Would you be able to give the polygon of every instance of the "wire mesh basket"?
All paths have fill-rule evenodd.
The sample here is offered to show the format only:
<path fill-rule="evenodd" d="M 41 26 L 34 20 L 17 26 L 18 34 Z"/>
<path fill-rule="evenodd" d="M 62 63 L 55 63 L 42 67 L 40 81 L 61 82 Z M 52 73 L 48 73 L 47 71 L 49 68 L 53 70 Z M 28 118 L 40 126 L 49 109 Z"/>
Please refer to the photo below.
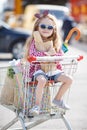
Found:
<path fill-rule="evenodd" d="M 59 88 L 61 83 L 56 83 L 52 80 L 49 80 L 44 88 L 43 93 L 43 97 L 41 103 L 41 112 L 38 116 L 34 116 L 30 115 L 29 111 L 35 104 L 36 96 L 35 92 L 36 92 L 37 81 L 35 80 L 32 81 L 30 75 L 30 66 L 33 65 L 34 65 L 34 69 L 36 69 L 38 64 L 43 64 L 50 69 L 52 69 L 52 67 L 55 63 L 60 62 L 62 65 L 62 71 L 67 74 L 71 76 L 75 73 L 78 67 L 78 63 L 79 59 L 78 56 L 63 57 L 59 57 L 55 56 L 57 57 L 38 57 L 34 60 L 30 62 L 26 62 L 22 63 L 19 65 L 10 66 L 0 67 L 0 99 L 1 105 L 3 105 L 16 113 L 17 117 L 14 119 L 9 123 L 2 128 L 1 129 L 1 130 L 5 130 L 14 124 L 18 119 L 20 120 L 22 125 L 22 129 L 27 130 L 25 129 L 31 128 L 47 120 L 54 118 L 62 118 L 68 130 L 72 130 L 72 129 L 68 121 L 65 117 L 65 115 L 66 111 L 59 108 L 55 106 L 52 102 Z M 25 124 L 25 123 L 28 118 L 28 122 L 33 121 L 37 121 L 32 124 L 33 125 L 29 124 L 27 127 Z M 8 92 L 6 93 L 5 89 L 6 90 L 7 88 Z M 18 71 L 15 71 L 16 70 Z"/>

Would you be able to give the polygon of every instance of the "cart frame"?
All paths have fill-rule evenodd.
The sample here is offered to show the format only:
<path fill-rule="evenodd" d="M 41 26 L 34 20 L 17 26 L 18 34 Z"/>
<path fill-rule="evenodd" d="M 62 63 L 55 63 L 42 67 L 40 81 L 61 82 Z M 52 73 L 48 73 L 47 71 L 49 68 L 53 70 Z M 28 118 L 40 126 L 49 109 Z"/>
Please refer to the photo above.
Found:
<path fill-rule="evenodd" d="M 16 109 L 11 109 L 11 107 L 9 108 L 9 106 L 1 104 L 4 106 L 7 108 L 8 108 L 13 111 L 15 112 L 16 116 L 13 120 L 1 128 L 0 130 L 7 130 L 9 128 L 19 120 L 20 120 L 22 127 L 23 128 L 15 128 L 15 130 L 17 129 L 22 130 L 22 129 L 25 130 L 31 129 L 31 128 L 36 126 L 44 122 L 49 120 L 50 119 L 56 119 L 61 118 L 63 121 L 67 129 L 68 130 L 73 130 L 70 123 L 69 122 L 65 115 L 66 113 L 66 111 L 64 110 L 60 110 L 58 107 L 56 115 L 55 113 L 47 113 L 32 117 L 27 117 L 24 111 L 19 110 L 21 109 L 18 110 L 18 108 Z M 37 57 L 37 59 L 33 59 L 39 62 L 45 61 L 49 61 L 54 62 L 58 60 L 59 61 L 61 61 L 62 65 L 65 66 L 65 70 L 66 68 L 70 70 L 69 72 L 71 76 L 72 75 L 76 72 L 79 59 L 80 59 L 79 56 L 56 56 L 55 58 L 55 55 L 53 59 L 53 57 L 49 57 L 50 56 L 46 57 Z M 26 122 L 30 122 L 33 121 L 33 123 L 28 125 L 26 125 Z M 32 61 L 30 62 L 34 62 L 36 61 Z M 69 68 L 66 67 L 69 66 Z M 15 75 L 17 76 L 17 74 Z M 19 77 L 15 77 L 17 78 Z"/>

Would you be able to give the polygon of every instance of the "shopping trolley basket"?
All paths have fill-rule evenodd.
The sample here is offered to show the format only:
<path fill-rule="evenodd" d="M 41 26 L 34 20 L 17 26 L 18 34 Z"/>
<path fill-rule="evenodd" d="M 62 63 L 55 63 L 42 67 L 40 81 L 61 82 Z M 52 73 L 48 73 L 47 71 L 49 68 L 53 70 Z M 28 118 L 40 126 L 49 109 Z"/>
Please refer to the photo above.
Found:
<path fill-rule="evenodd" d="M 3 76 L 0 76 L 0 83 L 1 90 L 0 88 L 1 94 L 1 105 L 5 106 L 6 107 L 15 112 L 17 116 L 10 122 L 1 128 L 1 130 L 5 130 L 9 128 L 15 123 L 19 120 L 20 120 L 22 126 L 23 127 L 18 129 L 22 129 L 26 130 L 31 128 L 37 125 L 50 119 L 54 119 L 59 118 L 63 119 L 64 123 L 68 130 L 72 130 L 71 126 L 69 122 L 66 118 L 65 115 L 66 111 L 57 107 L 53 104 L 52 105 L 52 101 L 56 93 L 56 91 L 59 87 L 61 83 L 58 83 L 56 84 L 51 80 L 48 81 L 44 90 L 43 96 L 41 104 L 41 112 L 39 115 L 35 116 L 33 116 L 29 114 L 29 110 L 35 105 L 35 94 L 37 83 L 36 81 L 31 81 L 30 72 L 30 68 L 31 64 L 34 65 L 34 69 L 38 68 L 37 67 L 37 64 L 45 64 L 47 68 L 52 68 L 52 65 L 57 62 L 59 62 L 62 64 L 62 68 L 64 72 L 65 73 L 73 76 L 77 69 L 78 61 L 82 59 L 82 57 L 80 56 L 55 56 L 53 57 L 48 56 L 44 57 L 29 57 L 28 60 L 30 62 L 20 62 L 20 65 L 19 63 L 15 61 L 15 64 L 11 65 L 13 66 L 0 67 L 0 74 Z M 5 89 L 8 85 L 9 87 L 9 95 L 8 93 L 6 98 L 6 96 Z M 13 94 L 15 94 L 14 97 L 12 95 L 10 96 L 10 92 L 12 94 L 11 90 L 12 88 Z M 2 101 L 3 99 L 5 96 L 5 101 Z M 9 101 L 8 103 L 7 101 L 9 97 L 10 97 Z M 27 122 L 27 126 L 26 124 Z"/>

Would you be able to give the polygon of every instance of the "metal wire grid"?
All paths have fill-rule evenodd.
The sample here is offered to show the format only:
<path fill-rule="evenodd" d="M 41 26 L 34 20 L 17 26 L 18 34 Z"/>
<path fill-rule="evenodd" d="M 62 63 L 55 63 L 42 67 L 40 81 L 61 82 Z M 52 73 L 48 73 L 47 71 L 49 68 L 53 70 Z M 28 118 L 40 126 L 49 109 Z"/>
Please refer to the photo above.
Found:
<path fill-rule="evenodd" d="M 60 86 L 60 84 L 54 84 L 54 82 L 50 82 L 50 86 L 48 87 L 47 85 L 44 89 L 44 93 L 43 96 L 42 103 L 41 107 L 42 111 L 41 115 L 38 118 L 37 123 L 36 123 L 31 126 L 26 127 L 24 123 L 25 118 L 29 117 L 29 109 L 33 107 L 35 104 L 35 97 L 36 83 L 34 82 L 31 83 L 30 81 L 31 79 L 29 77 L 30 65 L 27 64 L 25 65 L 26 64 L 22 65 L 22 68 L 24 71 L 20 73 L 15 74 L 16 80 L 17 81 L 16 84 L 15 90 L 16 90 L 18 98 L 17 106 L 13 108 L 16 108 L 17 115 L 19 115 L 22 126 L 24 130 L 26 130 L 28 127 L 30 128 L 35 126 L 36 125 L 42 123 L 39 121 L 42 116 L 44 117 L 45 115 L 45 117 L 47 116 L 42 122 L 51 118 L 53 118 L 48 115 L 54 115 L 55 112 L 56 114 L 55 118 L 61 117 L 61 115 L 63 119 L 67 128 L 69 129 L 67 130 L 72 130 L 72 129 L 69 123 L 64 117 L 65 112 L 63 109 L 62 111 L 55 106 L 53 106 L 52 101 L 56 93 L 56 89 L 57 91 L 58 89 L 59 88 L 54 86 Z M 78 63 L 76 60 L 73 60 L 69 62 L 61 62 L 63 67 L 63 70 L 65 73 L 74 76 L 72 75 L 76 72 Z M 0 85 L 1 89 L 0 90 L 1 91 L 3 84 L 4 86 L 5 78 L 7 73 L 8 67 L 1 67 L 0 70 L 0 75 L 1 73 L 0 80 Z M 7 126 L 10 127 L 14 122 L 13 120 L 12 123 Z M 3 130 L 7 129 L 6 126 L 1 129 L 2 130 L 3 128 Z M 33 118 L 30 120 L 34 119 L 35 121 L 35 118 Z M 18 87 L 22 86 L 21 87 L 21 88 Z"/>

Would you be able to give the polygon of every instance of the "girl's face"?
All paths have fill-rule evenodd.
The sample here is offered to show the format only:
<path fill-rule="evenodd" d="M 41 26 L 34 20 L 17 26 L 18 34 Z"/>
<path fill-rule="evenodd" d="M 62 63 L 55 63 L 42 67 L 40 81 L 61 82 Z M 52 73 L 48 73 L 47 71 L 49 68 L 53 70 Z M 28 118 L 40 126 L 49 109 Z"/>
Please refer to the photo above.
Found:
<path fill-rule="evenodd" d="M 43 18 L 39 24 L 39 26 L 38 30 L 43 38 L 47 38 L 51 36 L 53 34 L 54 24 L 52 20 L 48 18 Z"/>

